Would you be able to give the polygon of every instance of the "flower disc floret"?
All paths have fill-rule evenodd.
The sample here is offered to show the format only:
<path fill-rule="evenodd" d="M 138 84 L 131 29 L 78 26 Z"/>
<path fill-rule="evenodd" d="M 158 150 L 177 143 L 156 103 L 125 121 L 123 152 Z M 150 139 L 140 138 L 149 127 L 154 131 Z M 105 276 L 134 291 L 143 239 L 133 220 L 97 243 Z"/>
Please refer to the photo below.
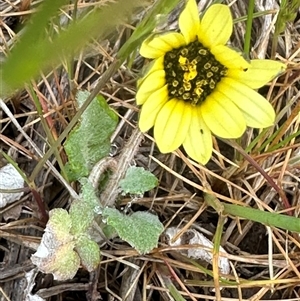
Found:
<path fill-rule="evenodd" d="M 260 88 L 285 70 L 286 66 L 282 63 L 270 60 L 256 60 L 246 61 L 241 54 L 225 45 L 231 35 L 233 22 L 228 6 L 220 4 L 211 5 L 200 21 L 196 0 L 188 0 L 186 5 L 179 17 L 179 25 L 180 33 L 172 32 L 151 36 L 145 40 L 141 46 L 140 52 L 145 58 L 154 59 L 144 78 L 139 83 L 136 98 L 138 105 L 142 105 L 139 121 L 139 128 L 144 132 L 154 126 L 154 137 L 159 149 L 163 153 L 173 152 L 182 144 L 188 156 L 204 165 L 210 159 L 212 152 L 212 133 L 223 138 L 238 138 L 243 134 L 247 126 L 262 128 L 270 126 L 274 123 L 275 115 L 274 109 L 266 99 L 254 90 Z"/>
<path fill-rule="evenodd" d="M 205 47 L 197 40 L 177 49 L 174 49 L 166 53 L 164 57 L 164 63 L 165 77 L 168 88 L 168 93 L 170 98 L 175 98 L 189 102 L 193 105 L 200 105 L 215 88 L 218 82 L 226 75 L 227 69 L 226 67 L 219 63 L 211 53 L 208 48 Z"/>

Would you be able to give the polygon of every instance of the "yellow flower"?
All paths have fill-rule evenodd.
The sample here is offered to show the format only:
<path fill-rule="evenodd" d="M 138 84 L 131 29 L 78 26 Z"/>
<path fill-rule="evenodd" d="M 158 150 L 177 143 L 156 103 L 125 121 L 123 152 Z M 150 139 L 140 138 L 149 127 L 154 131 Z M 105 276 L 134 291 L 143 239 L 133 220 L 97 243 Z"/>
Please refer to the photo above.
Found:
<path fill-rule="evenodd" d="M 159 149 L 163 153 L 172 152 L 182 145 L 189 156 L 204 165 L 210 159 L 212 152 L 212 140 L 211 133 L 222 138 L 238 138 L 243 134 L 247 126 L 258 128 L 270 127 L 274 122 L 275 116 L 274 109 L 266 99 L 254 90 L 264 85 L 286 69 L 284 64 L 270 60 L 256 60 L 246 61 L 241 54 L 225 46 L 232 33 L 232 17 L 229 9 L 226 5 L 216 4 L 211 6 L 200 21 L 195 0 L 188 0 L 185 8 L 179 18 L 179 26 L 181 33 L 173 32 L 151 36 L 143 42 L 140 51 L 141 55 L 154 60 L 145 77 L 140 81 L 136 97 L 137 104 L 142 106 L 139 121 L 139 128 L 144 132 L 154 126 L 154 137 Z"/>

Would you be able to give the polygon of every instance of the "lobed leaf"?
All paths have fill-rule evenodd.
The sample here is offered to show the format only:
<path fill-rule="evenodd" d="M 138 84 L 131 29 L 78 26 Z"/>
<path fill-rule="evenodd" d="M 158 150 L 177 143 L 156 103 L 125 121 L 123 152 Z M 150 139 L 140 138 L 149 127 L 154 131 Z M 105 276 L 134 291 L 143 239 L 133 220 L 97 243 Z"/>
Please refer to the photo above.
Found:
<path fill-rule="evenodd" d="M 117 124 L 118 120 L 117 116 L 109 107 L 105 100 L 102 96 L 99 96 L 94 99 L 86 110 L 82 115 L 81 122 L 76 128 L 72 130 L 64 145 L 69 161 L 66 165 L 66 169 L 70 181 L 74 181 L 87 176 L 96 162 L 109 154 L 110 145 L 110 141 L 109 139 Z M 89 92 L 83 91 L 79 91 L 77 97 L 78 104 L 80 107 L 89 95 Z"/>
<path fill-rule="evenodd" d="M 164 228 L 162 224 L 159 220 L 157 216 L 152 214 L 148 212 L 143 212 L 139 211 L 134 213 L 130 215 L 125 215 L 121 213 L 116 209 L 112 208 L 105 208 L 103 212 L 103 217 L 107 220 L 107 224 L 114 227 L 119 236 L 137 250 L 140 254 L 144 254 L 149 252 L 158 245 L 158 239 Z"/>
<path fill-rule="evenodd" d="M 79 255 L 81 260 L 81 263 L 86 270 L 90 272 L 97 268 L 100 262 L 100 250 L 98 244 L 94 241 L 90 239 L 86 236 L 82 236 L 77 240 L 76 247 L 77 248 L 75 248 Z"/>
<path fill-rule="evenodd" d="M 141 167 L 137 167 L 133 166 L 129 168 L 128 169 L 124 179 L 120 181 L 120 186 L 122 190 L 126 193 L 135 194 L 141 194 L 152 189 L 157 186 L 158 182 L 158 179 L 150 172 Z"/>

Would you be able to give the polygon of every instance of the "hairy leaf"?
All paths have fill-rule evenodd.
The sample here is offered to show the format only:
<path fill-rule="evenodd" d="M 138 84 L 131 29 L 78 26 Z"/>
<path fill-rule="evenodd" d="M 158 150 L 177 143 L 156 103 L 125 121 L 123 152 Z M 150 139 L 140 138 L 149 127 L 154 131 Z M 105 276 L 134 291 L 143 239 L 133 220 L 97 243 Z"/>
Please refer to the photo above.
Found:
<path fill-rule="evenodd" d="M 144 254 L 149 252 L 158 245 L 158 239 L 164 228 L 158 217 L 148 212 L 142 212 L 138 211 L 130 215 L 125 215 L 121 213 L 117 210 L 112 208 L 105 208 L 103 212 L 103 217 L 107 220 L 107 224 L 114 227 L 119 236 L 137 250 L 140 254 Z"/>
<path fill-rule="evenodd" d="M 141 194 L 152 189 L 157 186 L 158 182 L 158 179 L 150 172 L 141 167 L 133 167 L 135 166 L 131 167 L 127 170 L 126 175 L 124 179 L 120 181 L 120 186 L 122 190 L 126 193 L 135 194 Z"/>
<path fill-rule="evenodd" d="M 110 141 L 109 139 L 117 124 L 118 119 L 116 114 L 110 109 L 103 97 L 99 96 L 93 100 L 87 109 L 82 115 L 81 122 L 70 134 L 64 146 L 69 160 L 66 167 L 70 181 L 74 181 L 87 176 L 96 162 L 109 154 L 110 145 Z M 77 100 L 80 107 L 89 95 L 89 92 L 79 91 L 77 95 Z"/>

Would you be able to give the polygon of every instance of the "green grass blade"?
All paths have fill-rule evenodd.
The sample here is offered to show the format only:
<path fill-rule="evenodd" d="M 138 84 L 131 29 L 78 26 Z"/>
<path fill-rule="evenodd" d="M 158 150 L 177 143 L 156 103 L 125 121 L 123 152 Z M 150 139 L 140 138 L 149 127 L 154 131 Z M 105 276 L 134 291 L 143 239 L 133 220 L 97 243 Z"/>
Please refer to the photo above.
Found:
<path fill-rule="evenodd" d="M 244 47 L 244 52 L 247 56 L 247 58 L 249 58 L 250 50 L 251 38 L 252 24 L 253 20 L 254 4 L 254 0 L 250 0 L 248 6 L 248 12 L 246 25 L 246 29 Z"/>
<path fill-rule="evenodd" d="M 5 95 L 14 90 L 22 87 L 22 85 L 38 75 L 40 71 L 46 71 L 51 67 L 55 66 L 59 63 L 61 59 L 67 57 L 85 46 L 90 39 L 94 37 L 104 38 L 117 26 L 124 22 L 136 7 L 141 6 L 142 0 L 129 1 L 125 0 L 121 0 L 117 2 L 106 6 L 100 9 L 96 9 L 87 16 L 70 24 L 68 28 L 58 34 L 50 39 L 47 36 L 41 37 L 41 32 L 45 30 L 45 20 L 40 21 L 42 15 L 46 20 L 44 13 L 41 15 L 42 10 L 36 14 L 39 16 L 34 21 L 35 27 L 43 27 L 35 35 L 36 39 L 31 38 L 27 41 L 27 34 L 21 37 L 21 41 L 15 46 L 14 50 L 3 65 L 1 73 L 3 79 L 1 95 Z M 53 3 L 62 2 L 58 0 L 46 1 Z M 55 11 L 52 7 L 51 12 Z M 28 31 L 31 29 L 30 25 Z"/>
<path fill-rule="evenodd" d="M 236 216 L 257 222 L 258 222 L 267 226 L 278 227 L 289 231 L 296 232 L 300 233 L 300 218 L 285 215 L 277 213 L 267 212 L 256 209 L 241 206 L 237 205 L 223 203 L 224 207 L 224 214 L 228 214 Z"/>
<path fill-rule="evenodd" d="M 223 207 L 224 208 L 223 212 L 218 211 L 219 214 L 223 214 L 231 215 L 261 223 L 267 226 L 279 227 L 286 230 L 300 233 L 300 218 L 295 217 L 282 214 L 274 212 L 268 212 L 257 209 L 221 202 L 214 196 L 210 194 L 205 193 L 204 198 L 208 205 L 215 207 L 215 203 L 220 204 L 219 208 Z"/>
<path fill-rule="evenodd" d="M 28 80 L 39 71 L 39 63 L 44 57 L 43 53 L 40 53 L 39 48 L 40 50 L 39 41 L 46 40 L 46 32 L 45 30 L 48 26 L 49 20 L 57 14 L 59 8 L 67 2 L 67 0 L 45 0 L 40 6 L 35 14 L 34 14 L 25 27 L 19 41 L 16 44 L 1 68 L 1 76 L 2 82 L 1 84 L 0 97 L 8 93 L 12 90 L 19 87 L 21 83 L 25 82 L 24 78 Z"/>

